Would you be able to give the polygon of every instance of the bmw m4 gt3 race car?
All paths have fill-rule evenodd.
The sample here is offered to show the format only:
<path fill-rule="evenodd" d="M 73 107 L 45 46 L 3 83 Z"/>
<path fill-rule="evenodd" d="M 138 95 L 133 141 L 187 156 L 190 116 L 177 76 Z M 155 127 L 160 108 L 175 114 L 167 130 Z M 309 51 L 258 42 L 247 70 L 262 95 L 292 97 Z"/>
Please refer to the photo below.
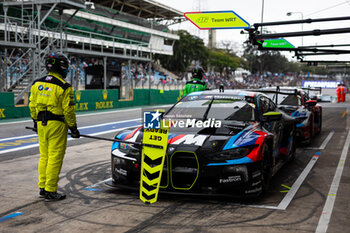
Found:
<path fill-rule="evenodd" d="M 318 105 L 316 100 L 310 99 L 307 89 L 303 89 L 295 87 L 268 87 L 257 91 L 263 92 L 277 104 L 278 108 L 288 114 L 296 120 L 296 125 L 297 129 L 296 134 L 297 141 L 302 144 L 310 144 L 312 139 L 315 135 L 320 133 L 322 129 L 322 106 Z"/>
<path fill-rule="evenodd" d="M 294 158 L 295 152 L 294 140 L 295 134 L 295 120 L 278 109 L 273 101 L 264 94 L 239 90 L 227 90 L 223 93 L 217 90 L 190 93 L 175 104 L 164 114 L 163 119 L 173 122 L 169 130 L 167 150 L 160 185 L 160 193 L 202 194 L 232 196 L 238 197 L 247 196 L 257 196 L 267 189 L 272 176 L 288 161 Z M 115 187 L 138 190 L 140 185 L 141 157 L 141 147 L 124 143 L 114 142 L 111 151 L 111 160 L 112 180 L 107 184 Z M 133 130 L 123 131 L 117 134 L 115 138 L 134 142 L 141 142 L 144 129 L 140 127 Z M 200 124 L 204 127 L 198 127 L 197 121 L 207 121 L 216 123 Z M 185 124 L 173 124 L 185 120 Z M 182 128 L 178 125 L 186 125 Z M 219 120 L 222 124 L 217 124 Z"/>
<path fill-rule="evenodd" d="M 304 90 L 306 92 L 308 97 L 312 100 L 316 100 L 317 102 L 321 102 L 322 100 L 322 88 L 320 87 L 315 87 L 313 88 L 302 88 L 302 90 Z"/>

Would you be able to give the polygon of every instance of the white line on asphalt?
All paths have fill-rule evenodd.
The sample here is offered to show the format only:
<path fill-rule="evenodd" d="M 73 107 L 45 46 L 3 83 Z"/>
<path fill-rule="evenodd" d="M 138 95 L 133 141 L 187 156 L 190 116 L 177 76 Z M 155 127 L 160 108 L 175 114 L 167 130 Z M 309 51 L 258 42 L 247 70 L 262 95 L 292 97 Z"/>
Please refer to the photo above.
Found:
<path fill-rule="evenodd" d="M 288 206 L 292 200 L 302 184 L 309 173 L 317 161 L 319 157 L 319 154 L 313 156 L 306 167 L 305 167 L 303 171 L 298 178 L 294 183 L 289 191 L 285 196 L 281 202 L 279 203 L 278 208 L 281 210 L 285 210 Z"/>
<path fill-rule="evenodd" d="M 256 208 L 271 209 L 277 210 L 281 210 L 278 206 L 274 206 L 260 205 L 243 205 L 241 206 L 246 206 Z"/>
<path fill-rule="evenodd" d="M 6 122 L 0 123 L 0 125 L 15 124 L 26 122 L 33 122 L 33 120 L 31 119 L 29 120 L 16 121 Z"/>
<path fill-rule="evenodd" d="M 327 145 L 331 139 L 335 132 L 333 129 L 328 135 L 321 145 L 320 147 L 306 147 L 303 149 L 310 150 L 323 150 Z"/>
<path fill-rule="evenodd" d="M 335 132 L 336 131 L 332 130 L 324 141 L 319 148 L 321 150 L 323 150 L 331 139 Z"/>
<path fill-rule="evenodd" d="M 285 210 L 288 206 L 292 200 L 307 176 L 317 161 L 319 157 L 318 152 L 316 156 L 315 154 L 311 159 L 308 164 L 304 169 L 292 186 L 289 191 L 282 200 L 279 204 L 278 206 L 257 205 L 246 205 L 246 206 L 258 208 L 272 209 L 279 210 Z"/>
<path fill-rule="evenodd" d="M 323 233 L 327 232 L 333 209 L 339 185 L 344 167 L 345 161 L 346 160 L 350 144 L 350 132 L 349 130 L 342 152 L 336 171 L 335 175 L 332 182 L 323 210 L 320 217 L 316 231 L 316 233 Z"/>
<path fill-rule="evenodd" d="M 28 145 L 29 146 L 17 147 L 12 149 L 4 150 L 0 150 L 0 154 L 3 154 L 16 151 L 38 147 L 39 145 L 37 142 L 36 144 Z M 140 125 L 132 125 L 134 126 L 130 126 L 122 128 L 115 129 L 107 131 L 97 132 L 99 133 L 88 134 L 91 136 L 95 136 L 103 134 L 111 133 L 122 130 L 127 129 L 132 127 L 136 127 Z M 68 138 L 68 141 L 72 140 L 76 140 L 78 139 L 72 138 Z"/>
<path fill-rule="evenodd" d="M 34 144 L 26 146 L 13 148 L 14 149 L 2 150 L 1 149 L 0 154 L 3 154 L 11 152 L 23 150 L 33 148 L 38 147 L 39 144 L 37 143 L 35 144 Z"/>
<path fill-rule="evenodd" d="M 0 139 L 0 143 L 2 141 L 11 140 L 18 139 L 22 139 L 30 137 L 37 136 L 37 134 L 29 134 L 31 135 L 19 136 L 15 137 L 7 138 Z"/>
<path fill-rule="evenodd" d="M 80 129 L 84 129 L 98 127 L 107 125 L 111 124 L 122 123 L 134 121 L 141 120 L 141 118 L 136 118 L 134 119 L 121 121 L 105 123 L 101 124 L 88 126 L 80 127 L 78 128 Z M 7 138 L 0 139 L 0 142 L 3 141 L 9 140 L 20 139 L 36 136 L 38 135 L 36 134 L 32 134 L 28 135 L 15 137 Z M 103 134 L 105 132 L 104 130 Z"/>

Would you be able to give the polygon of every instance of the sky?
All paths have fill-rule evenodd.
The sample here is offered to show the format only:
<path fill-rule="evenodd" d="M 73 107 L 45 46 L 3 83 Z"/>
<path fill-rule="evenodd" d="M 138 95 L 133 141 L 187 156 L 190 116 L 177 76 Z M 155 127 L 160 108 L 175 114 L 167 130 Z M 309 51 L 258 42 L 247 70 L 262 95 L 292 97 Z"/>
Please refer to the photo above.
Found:
<path fill-rule="evenodd" d="M 263 17 L 263 22 L 269 22 L 293 20 L 306 19 L 330 18 L 335 17 L 350 16 L 350 0 L 256 0 L 154 0 L 183 12 L 199 11 L 223 11 L 232 10 L 251 25 L 261 22 Z M 310 45 L 349 44 L 350 33 L 325 35 L 317 36 L 291 37 L 285 38 L 296 47 L 303 45 L 306 46 Z M 266 29 L 275 33 L 301 31 L 307 31 L 319 29 L 350 28 L 350 20 L 345 21 L 337 21 L 306 24 L 298 24 L 268 27 Z M 241 29 L 221 29 L 216 31 L 216 38 L 218 47 L 220 47 L 222 41 L 229 41 L 236 46 L 236 52 L 241 53 L 243 48 L 242 44 L 249 36 L 240 34 Z M 187 21 L 170 27 L 172 30 L 185 29 L 194 35 L 200 36 L 207 43 L 207 30 L 200 30 Z M 350 54 L 345 55 L 336 55 L 308 56 L 303 60 L 329 60 L 350 61 Z M 284 52 L 283 54 L 290 60 L 295 61 L 294 53 Z M 333 49 L 339 49 L 350 50 L 350 47 L 339 47 Z M 293 12 L 291 16 L 287 16 L 287 12 Z M 262 18 L 262 6 L 264 10 Z"/>

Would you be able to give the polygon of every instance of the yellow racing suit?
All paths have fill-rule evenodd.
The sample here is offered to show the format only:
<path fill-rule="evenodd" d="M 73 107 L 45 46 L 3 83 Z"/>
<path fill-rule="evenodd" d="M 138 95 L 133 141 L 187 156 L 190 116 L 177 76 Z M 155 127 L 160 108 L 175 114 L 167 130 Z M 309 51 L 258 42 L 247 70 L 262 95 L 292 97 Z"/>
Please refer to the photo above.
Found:
<path fill-rule="evenodd" d="M 72 87 L 58 73 L 51 72 L 45 77 L 35 80 L 31 88 L 30 102 L 29 105 L 31 116 L 35 122 L 37 120 L 40 156 L 38 168 L 39 178 L 38 184 L 39 188 L 45 188 L 45 191 L 52 192 L 56 192 L 60 173 L 66 148 L 67 140 L 68 128 L 72 128 L 76 127 L 76 122 L 75 107 Z"/>

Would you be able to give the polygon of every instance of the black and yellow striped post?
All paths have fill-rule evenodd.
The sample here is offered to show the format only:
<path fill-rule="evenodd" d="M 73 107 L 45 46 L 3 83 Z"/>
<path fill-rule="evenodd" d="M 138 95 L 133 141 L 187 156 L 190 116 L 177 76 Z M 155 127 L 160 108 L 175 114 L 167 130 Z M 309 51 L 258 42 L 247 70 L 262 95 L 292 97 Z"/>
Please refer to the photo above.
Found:
<path fill-rule="evenodd" d="M 150 145 L 159 146 L 159 148 L 151 147 L 143 145 L 142 150 L 141 172 L 140 183 L 140 199 L 146 203 L 151 204 L 157 201 L 158 193 L 161 180 L 167 146 L 169 128 L 163 127 L 163 123 L 160 129 L 144 129 L 143 140 L 143 144 L 152 144 Z"/>

